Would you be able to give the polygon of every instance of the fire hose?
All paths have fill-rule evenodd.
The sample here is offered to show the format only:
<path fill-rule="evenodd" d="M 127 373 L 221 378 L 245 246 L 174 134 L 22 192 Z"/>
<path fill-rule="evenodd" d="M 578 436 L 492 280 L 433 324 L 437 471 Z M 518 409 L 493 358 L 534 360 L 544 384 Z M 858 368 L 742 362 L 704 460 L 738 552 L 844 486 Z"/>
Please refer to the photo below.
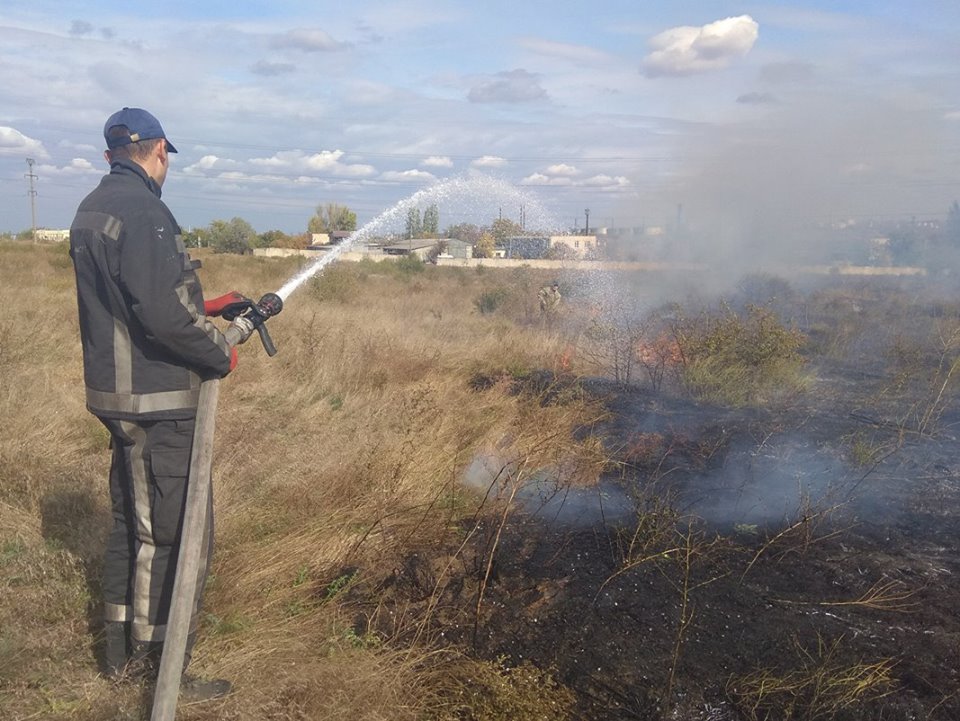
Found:
<path fill-rule="evenodd" d="M 151 721 L 174 721 L 191 621 L 198 598 L 198 587 L 201 573 L 200 564 L 203 546 L 207 537 L 207 511 L 210 495 L 215 418 L 219 392 L 219 379 L 215 378 L 201 382 L 192 449 L 179 552 L 170 607 L 153 701 Z M 214 300 L 206 309 L 208 315 L 218 315 L 230 321 L 242 316 L 254 324 L 267 355 L 272 356 L 277 352 L 265 326 L 265 321 L 283 310 L 283 301 L 277 294 L 267 293 L 257 303 L 235 292 Z"/>

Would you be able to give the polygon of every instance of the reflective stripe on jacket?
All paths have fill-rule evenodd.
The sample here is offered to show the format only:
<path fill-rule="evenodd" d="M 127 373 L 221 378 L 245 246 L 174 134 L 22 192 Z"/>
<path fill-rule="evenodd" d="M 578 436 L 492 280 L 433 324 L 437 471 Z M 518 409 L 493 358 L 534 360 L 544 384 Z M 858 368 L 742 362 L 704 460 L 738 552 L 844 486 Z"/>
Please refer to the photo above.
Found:
<path fill-rule="evenodd" d="M 223 376 L 230 370 L 230 349 L 225 338 L 203 314 L 202 289 L 196 274 L 200 262 L 191 260 L 182 242 L 176 221 L 160 197 L 160 189 L 138 164 L 128 161 L 113 162 L 110 172 L 82 202 L 70 230 L 71 255 L 75 268 L 88 409 L 101 418 L 186 418 L 195 412 L 202 378 Z"/>

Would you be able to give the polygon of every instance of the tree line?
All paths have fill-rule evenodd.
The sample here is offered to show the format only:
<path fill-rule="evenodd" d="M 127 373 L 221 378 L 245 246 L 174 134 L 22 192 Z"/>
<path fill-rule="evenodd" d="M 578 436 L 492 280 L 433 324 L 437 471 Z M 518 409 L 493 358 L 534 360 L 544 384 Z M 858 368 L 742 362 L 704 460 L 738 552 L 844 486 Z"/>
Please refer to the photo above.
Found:
<path fill-rule="evenodd" d="M 250 223 L 239 217 L 228 220 L 215 220 L 205 227 L 184 231 L 184 239 L 188 247 L 208 247 L 219 253 L 248 253 L 254 249 L 271 247 L 303 249 L 311 245 L 314 234 L 350 233 L 357 229 L 357 216 L 349 207 L 334 203 L 320 204 L 309 219 L 306 233 L 290 234 L 274 229 L 259 234 Z M 439 208 L 434 203 L 422 211 L 418 208 L 411 208 L 408 212 L 403 239 L 449 238 L 471 244 L 474 257 L 493 257 L 496 247 L 504 242 L 506 238 L 525 234 L 524 229 L 516 222 L 501 217 L 484 226 L 466 223 L 450 225 L 441 232 Z"/>

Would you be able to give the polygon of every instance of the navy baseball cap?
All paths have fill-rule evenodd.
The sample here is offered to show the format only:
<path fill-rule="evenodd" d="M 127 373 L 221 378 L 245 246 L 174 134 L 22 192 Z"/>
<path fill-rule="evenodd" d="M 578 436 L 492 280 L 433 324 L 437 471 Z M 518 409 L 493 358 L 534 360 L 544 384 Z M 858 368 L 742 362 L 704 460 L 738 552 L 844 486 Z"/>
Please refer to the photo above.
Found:
<path fill-rule="evenodd" d="M 112 149 L 142 140 L 162 138 L 166 141 L 167 152 L 178 153 L 176 149 L 167 139 L 159 121 L 151 114 L 144 109 L 124 107 L 123 109 L 110 116 L 104 125 L 104 135 L 108 149 Z M 125 126 L 129 131 L 129 135 L 110 136 L 109 131 L 116 126 Z"/>

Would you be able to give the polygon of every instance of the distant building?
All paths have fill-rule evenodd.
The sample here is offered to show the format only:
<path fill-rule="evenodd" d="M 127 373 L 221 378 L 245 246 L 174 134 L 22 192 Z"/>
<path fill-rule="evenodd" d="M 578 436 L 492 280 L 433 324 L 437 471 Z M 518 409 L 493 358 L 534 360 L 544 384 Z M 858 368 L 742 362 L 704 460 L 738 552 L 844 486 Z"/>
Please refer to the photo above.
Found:
<path fill-rule="evenodd" d="M 594 235 L 566 235 L 562 236 L 549 236 L 549 247 L 554 248 L 558 246 L 564 246 L 574 252 L 577 256 L 582 257 L 596 250 L 597 242 L 597 237 Z"/>
<path fill-rule="evenodd" d="M 354 231 L 332 231 L 328 233 L 311 233 L 310 247 L 336 245 L 341 243 L 351 235 Z"/>
<path fill-rule="evenodd" d="M 41 241 L 54 242 L 65 242 L 69 240 L 70 233 L 69 229 L 52 229 L 38 228 L 36 231 L 36 239 Z"/>
<path fill-rule="evenodd" d="M 452 238 L 439 240 L 440 245 L 446 249 L 437 256 L 440 258 L 448 258 L 469 259 L 473 257 L 473 245 L 468 242 Z"/>
<path fill-rule="evenodd" d="M 423 260 L 427 258 L 438 243 L 438 239 L 412 239 L 407 241 L 402 241 L 396 244 L 384 246 L 382 250 L 384 254 L 397 256 L 404 255 L 414 255 Z"/>
<path fill-rule="evenodd" d="M 502 254 L 495 252 L 496 257 L 527 259 L 535 259 L 542 258 L 550 246 L 550 238 L 545 236 L 512 236 L 505 239 L 497 250 L 502 250 Z"/>

